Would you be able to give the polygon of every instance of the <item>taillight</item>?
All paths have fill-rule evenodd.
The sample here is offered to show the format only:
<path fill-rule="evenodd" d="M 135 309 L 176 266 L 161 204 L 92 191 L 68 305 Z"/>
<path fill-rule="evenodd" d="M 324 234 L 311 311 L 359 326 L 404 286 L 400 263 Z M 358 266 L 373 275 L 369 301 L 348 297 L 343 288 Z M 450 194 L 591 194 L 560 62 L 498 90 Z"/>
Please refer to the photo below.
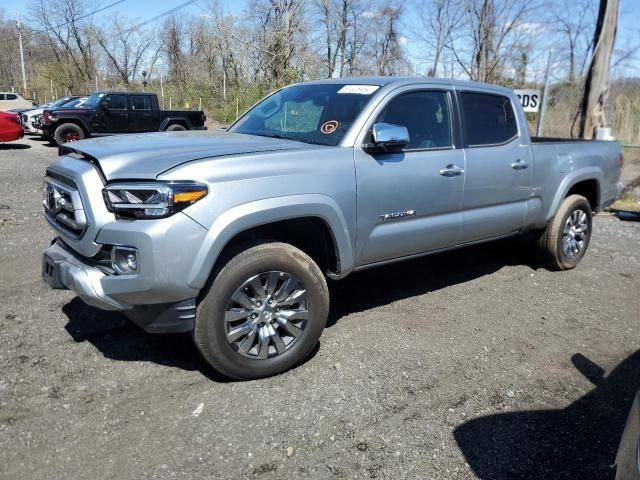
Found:
<path fill-rule="evenodd" d="M 618 162 L 620 167 L 622 168 L 624 164 L 624 156 L 622 152 L 619 155 Z"/>
<path fill-rule="evenodd" d="M 206 113 L 205 115 L 203 112 L 202 117 L 203 125 L 206 121 Z"/>
<path fill-rule="evenodd" d="M 43 114 L 43 119 L 45 123 L 48 123 L 49 121 L 50 113 L 48 111 L 44 111 Z"/>
<path fill-rule="evenodd" d="M 16 116 L 14 118 L 15 123 L 19 125 L 20 125 L 20 123 L 19 114 L 16 114 Z"/>

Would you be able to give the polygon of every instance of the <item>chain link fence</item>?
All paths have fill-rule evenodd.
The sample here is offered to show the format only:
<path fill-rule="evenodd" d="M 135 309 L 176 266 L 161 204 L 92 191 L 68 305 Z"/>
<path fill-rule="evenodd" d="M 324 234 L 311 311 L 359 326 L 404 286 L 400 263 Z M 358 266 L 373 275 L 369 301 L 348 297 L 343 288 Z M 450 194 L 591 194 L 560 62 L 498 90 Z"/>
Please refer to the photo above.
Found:
<path fill-rule="evenodd" d="M 544 119 L 539 136 L 554 137 L 576 138 L 579 134 L 580 108 L 585 86 L 585 77 L 570 81 L 563 81 L 551 82 L 548 87 L 546 102 L 543 97 L 539 112 L 527 114 L 531 133 L 536 134 L 540 120 L 541 112 L 544 107 Z M 640 146 L 640 78 L 616 78 L 611 81 L 604 108 L 600 113 L 604 126 L 611 129 L 611 135 L 622 144 Z M 534 85 L 528 84 L 521 88 L 535 88 L 543 91 L 544 85 Z"/>

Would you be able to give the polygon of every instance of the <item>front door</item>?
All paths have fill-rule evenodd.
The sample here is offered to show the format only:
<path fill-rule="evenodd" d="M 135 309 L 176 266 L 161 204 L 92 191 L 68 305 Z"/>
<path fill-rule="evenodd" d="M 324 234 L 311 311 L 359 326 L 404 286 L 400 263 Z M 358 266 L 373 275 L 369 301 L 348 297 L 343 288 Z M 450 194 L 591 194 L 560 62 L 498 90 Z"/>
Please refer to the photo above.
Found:
<path fill-rule="evenodd" d="M 357 187 L 357 262 L 359 266 L 444 248 L 459 243 L 461 226 L 460 211 L 463 191 L 465 162 L 463 150 L 455 148 L 450 91 L 445 90 L 415 90 L 399 93 L 379 108 L 368 128 L 377 122 L 406 126 L 410 136 L 410 144 L 401 152 L 371 155 L 357 146 L 355 152 Z"/>
<path fill-rule="evenodd" d="M 469 91 L 459 92 L 465 133 L 466 175 L 462 207 L 462 241 L 467 243 L 513 233 L 522 228 L 530 195 L 531 175 L 532 170 L 529 145 L 521 143 L 526 135 L 519 131 L 514 107 L 510 99 L 506 96 Z"/>
<path fill-rule="evenodd" d="M 101 131 L 107 133 L 127 132 L 129 129 L 129 112 L 127 106 L 127 96 L 120 94 L 107 94 L 103 99 L 100 106 L 101 124 Z"/>

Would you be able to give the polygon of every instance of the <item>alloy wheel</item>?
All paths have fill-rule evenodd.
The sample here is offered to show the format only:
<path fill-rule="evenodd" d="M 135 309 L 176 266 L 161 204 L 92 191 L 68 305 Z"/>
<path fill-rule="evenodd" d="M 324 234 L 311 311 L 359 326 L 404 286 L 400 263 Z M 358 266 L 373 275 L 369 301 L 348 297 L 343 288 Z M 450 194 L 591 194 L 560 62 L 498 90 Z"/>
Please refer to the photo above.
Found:
<path fill-rule="evenodd" d="M 572 259 L 578 256 L 584 249 L 588 236 L 588 214 L 581 209 L 576 209 L 567 217 L 563 231 L 562 244 L 562 251 L 566 258 Z"/>
<path fill-rule="evenodd" d="M 246 280 L 234 292 L 225 308 L 225 332 L 227 340 L 237 353 L 253 359 L 268 359 L 282 354 L 290 349 L 303 334 L 309 315 L 306 289 L 296 277 L 288 273 L 279 271 L 270 271 L 258 274 Z"/>

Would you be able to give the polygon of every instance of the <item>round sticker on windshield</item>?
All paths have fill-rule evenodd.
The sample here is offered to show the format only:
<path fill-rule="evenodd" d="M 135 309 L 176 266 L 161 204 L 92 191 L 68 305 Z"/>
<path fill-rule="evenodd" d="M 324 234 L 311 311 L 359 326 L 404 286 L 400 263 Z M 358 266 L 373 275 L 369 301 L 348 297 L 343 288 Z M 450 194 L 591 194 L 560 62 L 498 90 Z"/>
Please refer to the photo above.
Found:
<path fill-rule="evenodd" d="M 334 120 L 331 120 L 326 122 L 320 127 L 320 131 L 324 134 L 332 134 L 337 129 L 339 125 L 338 121 Z"/>

